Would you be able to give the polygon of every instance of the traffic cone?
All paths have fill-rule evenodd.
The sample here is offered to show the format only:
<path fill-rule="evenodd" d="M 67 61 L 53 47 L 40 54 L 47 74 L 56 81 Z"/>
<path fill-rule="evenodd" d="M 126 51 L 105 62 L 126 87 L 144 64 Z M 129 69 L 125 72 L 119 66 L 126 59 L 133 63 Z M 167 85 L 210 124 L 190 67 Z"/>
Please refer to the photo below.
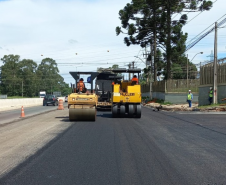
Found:
<path fill-rule="evenodd" d="M 58 103 L 58 107 L 57 110 L 64 110 L 63 101 L 62 99 L 59 99 Z"/>
<path fill-rule="evenodd" d="M 25 117 L 24 109 L 22 105 L 21 110 L 21 117 Z"/>

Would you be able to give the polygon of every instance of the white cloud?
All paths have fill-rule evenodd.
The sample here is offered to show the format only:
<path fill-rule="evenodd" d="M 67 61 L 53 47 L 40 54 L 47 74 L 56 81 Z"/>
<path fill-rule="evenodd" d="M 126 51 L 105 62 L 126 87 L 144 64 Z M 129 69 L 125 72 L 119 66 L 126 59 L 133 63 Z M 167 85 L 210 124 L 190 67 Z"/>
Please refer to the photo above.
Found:
<path fill-rule="evenodd" d="M 69 76 L 69 71 L 78 70 L 90 70 L 94 71 L 98 67 L 111 67 L 114 63 L 118 63 L 122 67 L 134 60 L 134 56 L 140 51 L 140 46 L 133 46 L 127 47 L 123 42 L 124 35 L 116 36 L 115 30 L 116 26 L 121 26 L 118 14 L 119 10 L 123 8 L 131 0 L 100 0 L 96 1 L 72 0 L 9 0 L 7 1 L 0 1 L 0 45 L 2 48 L 0 52 L 1 57 L 6 54 L 19 54 L 22 58 L 30 58 L 40 63 L 43 57 L 50 57 L 56 60 L 61 73 L 65 78 L 65 82 L 71 82 L 73 78 Z M 199 33 L 225 13 L 222 4 L 225 0 L 218 0 L 211 11 L 203 13 L 191 22 L 183 29 L 189 33 L 189 38 L 191 38 Z M 209 53 L 213 50 L 211 36 L 198 44 L 188 52 L 189 58 L 202 50 L 205 54 L 204 56 L 197 55 L 193 62 L 203 61 Z M 219 47 L 225 54 L 225 47 L 220 42 Z M 136 60 L 138 67 L 144 67 L 140 60 Z M 219 35 L 224 35 L 225 29 L 219 30 Z M 222 37 L 222 41 L 219 41 L 225 43 L 225 38 Z M 69 65 L 63 64 L 71 62 L 74 64 Z M 195 16 L 191 13 L 189 17 Z"/>
<path fill-rule="evenodd" d="M 123 36 L 116 37 L 115 27 L 120 25 L 120 21 L 118 18 L 118 11 L 125 6 L 128 1 L 112 1 L 108 0 L 92 1 L 81 1 L 73 0 L 69 1 L 57 0 L 8 0 L 10 1 L 0 2 L 0 16 L 4 18 L 0 20 L 0 34 L 5 36 L 0 38 L 0 43 L 7 46 L 0 50 L 0 55 L 11 54 L 19 54 L 23 58 L 30 58 L 39 63 L 43 57 L 50 57 L 56 60 L 59 64 L 60 74 L 69 74 L 69 71 L 76 70 L 75 62 L 77 64 L 77 70 L 96 70 L 97 67 L 108 67 L 116 63 L 123 65 L 133 61 L 135 56 L 140 49 L 139 46 L 126 47 L 123 41 Z M 68 83 L 71 77 L 68 75 L 63 75 Z M 69 63 L 71 62 L 75 63 L 72 65 L 64 65 L 61 63 Z M 9 51 L 4 48 L 9 47 Z"/>

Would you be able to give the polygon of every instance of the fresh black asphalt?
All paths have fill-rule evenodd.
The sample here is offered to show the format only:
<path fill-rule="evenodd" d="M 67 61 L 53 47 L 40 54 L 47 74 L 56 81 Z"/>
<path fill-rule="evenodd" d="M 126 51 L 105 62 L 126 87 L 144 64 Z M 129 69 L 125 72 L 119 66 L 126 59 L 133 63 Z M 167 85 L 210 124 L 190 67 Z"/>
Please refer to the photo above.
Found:
<path fill-rule="evenodd" d="M 97 118 L 96 122 L 74 122 L 70 128 L 60 135 L 53 141 L 1 179 L 0 184 L 19 185 L 108 185 L 148 185 L 157 184 L 170 185 L 211 184 L 226 184 L 226 128 L 225 115 L 178 114 L 174 112 L 155 112 L 150 109 L 142 108 L 142 119 L 120 118 L 111 118 L 110 112 L 98 112 Z M 68 121 L 68 117 L 61 117 L 62 124 Z"/>

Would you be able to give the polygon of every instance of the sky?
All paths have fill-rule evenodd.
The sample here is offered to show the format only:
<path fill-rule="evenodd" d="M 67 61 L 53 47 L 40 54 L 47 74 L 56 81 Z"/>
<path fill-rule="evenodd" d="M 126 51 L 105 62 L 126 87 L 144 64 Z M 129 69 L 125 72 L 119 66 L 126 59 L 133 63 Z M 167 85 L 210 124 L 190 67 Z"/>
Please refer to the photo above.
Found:
<path fill-rule="evenodd" d="M 99 67 L 108 68 L 117 63 L 121 67 L 127 67 L 130 62 L 135 61 L 135 67 L 144 68 L 145 66 L 144 50 L 137 46 L 126 47 L 123 40 L 126 35 L 116 36 L 115 28 L 121 25 L 118 13 L 126 4 L 132 2 L 129 0 L 38 0 L 0 0 L 0 57 L 10 54 L 20 55 L 21 59 L 32 59 L 39 64 L 43 58 L 52 58 L 57 62 L 60 73 L 63 76 L 66 83 L 70 83 L 74 81 L 68 72 L 73 71 L 95 71 Z M 189 34 L 188 41 L 207 28 L 221 17 L 226 14 L 225 8 L 225 0 L 217 0 L 210 11 L 202 13 L 196 17 L 197 13 L 188 13 L 189 23 L 182 29 Z M 190 60 L 195 56 L 192 62 L 198 64 L 210 59 L 209 55 L 214 48 L 214 33 L 212 33 L 196 45 L 186 53 Z M 222 28 L 218 30 L 218 54 L 219 58 L 226 57 L 226 28 Z M 175 21 L 179 16 L 175 15 L 174 17 Z M 195 55 L 200 52 L 204 54 Z M 136 59 L 134 56 L 140 56 Z"/>

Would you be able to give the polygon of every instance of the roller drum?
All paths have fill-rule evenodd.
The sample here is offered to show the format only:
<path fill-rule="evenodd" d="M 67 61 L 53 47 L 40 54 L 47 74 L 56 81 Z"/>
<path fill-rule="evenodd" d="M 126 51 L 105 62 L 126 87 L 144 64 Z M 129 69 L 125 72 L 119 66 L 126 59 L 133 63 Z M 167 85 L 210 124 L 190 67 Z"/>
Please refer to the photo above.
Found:
<path fill-rule="evenodd" d="M 95 107 L 91 108 L 69 108 L 69 120 L 72 121 L 95 121 L 96 119 L 96 111 Z"/>

